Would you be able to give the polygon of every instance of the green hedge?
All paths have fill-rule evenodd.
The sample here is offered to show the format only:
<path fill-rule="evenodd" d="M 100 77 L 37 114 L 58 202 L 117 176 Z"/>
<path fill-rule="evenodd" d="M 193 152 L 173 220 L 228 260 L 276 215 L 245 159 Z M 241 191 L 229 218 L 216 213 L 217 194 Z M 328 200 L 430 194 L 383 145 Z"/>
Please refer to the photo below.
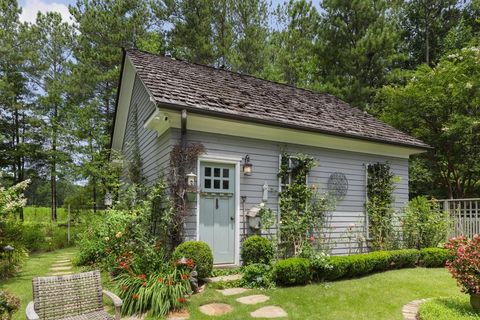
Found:
<path fill-rule="evenodd" d="M 288 286 L 299 285 L 303 285 L 307 283 L 311 280 L 312 276 L 312 271 L 310 266 L 310 262 L 308 259 L 295 257 L 282 260 L 280 260 L 274 265 L 273 270 L 273 277 L 275 281 L 279 285 Z"/>
<path fill-rule="evenodd" d="M 347 256 L 336 256 L 330 257 L 327 265 L 317 268 L 313 270 L 315 279 L 334 280 L 344 278 L 352 278 L 367 275 L 372 273 L 394 269 L 411 268 L 418 266 L 425 267 L 443 267 L 448 257 L 447 250 L 439 248 L 427 248 L 422 250 L 410 249 L 387 251 L 380 251 L 363 254 L 358 254 Z"/>
<path fill-rule="evenodd" d="M 420 250 L 420 253 L 418 261 L 418 266 L 429 268 L 433 268 L 444 267 L 447 260 L 449 260 L 451 257 L 447 249 L 440 248 L 425 248 Z"/>

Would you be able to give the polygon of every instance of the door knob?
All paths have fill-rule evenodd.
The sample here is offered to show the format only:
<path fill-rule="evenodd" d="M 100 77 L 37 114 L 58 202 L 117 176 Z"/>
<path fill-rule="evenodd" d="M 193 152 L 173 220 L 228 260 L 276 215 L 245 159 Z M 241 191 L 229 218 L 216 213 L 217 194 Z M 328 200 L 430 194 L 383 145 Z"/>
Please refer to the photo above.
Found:
<path fill-rule="evenodd" d="M 234 217 L 230 217 L 230 220 L 233 221 L 236 219 Z"/>

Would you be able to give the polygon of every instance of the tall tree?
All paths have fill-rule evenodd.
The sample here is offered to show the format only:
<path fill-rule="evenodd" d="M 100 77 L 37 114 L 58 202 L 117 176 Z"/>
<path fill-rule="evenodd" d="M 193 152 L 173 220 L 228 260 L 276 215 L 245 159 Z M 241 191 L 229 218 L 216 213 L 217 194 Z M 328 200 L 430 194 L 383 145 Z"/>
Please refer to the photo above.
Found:
<path fill-rule="evenodd" d="M 280 25 L 280 29 L 273 32 L 271 36 L 271 41 L 269 47 L 269 60 L 268 65 L 264 72 L 264 76 L 271 80 L 284 82 L 290 85 L 294 85 L 308 88 L 314 86 L 314 77 L 317 64 L 317 56 L 314 50 L 318 40 L 319 24 L 319 15 L 315 7 L 311 2 L 303 0 L 298 1 L 290 0 L 288 3 L 277 7 L 275 14 Z"/>
<path fill-rule="evenodd" d="M 437 61 L 441 55 L 442 42 L 451 28 L 457 24 L 460 17 L 459 0 L 409 0 L 404 3 L 402 10 L 402 24 L 403 36 L 409 56 L 409 66 L 414 67 L 422 63 L 430 65 Z"/>
<path fill-rule="evenodd" d="M 13 183 L 18 183 L 28 178 L 29 172 L 38 161 L 40 156 L 40 136 L 38 122 L 30 110 L 31 97 L 28 78 L 29 70 L 29 60 L 34 53 L 29 44 L 29 30 L 26 25 L 20 23 L 19 18 L 21 10 L 15 0 L 0 0 L 0 57 L 0 113 L 0 161 L 0 168 L 4 168 L 11 172 Z M 23 208 L 19 208 L 19 216 L 23 221 Z"/>
<path fill-rule="evenodd" d="M 44 146 L 49 166 L 49 172 L 51 188 L 51 217 L 54 222 L 57 218 L 57 183 L 59 172 L 66 169 L 65 165 L 70 159 L 70 134 L 68 122 L 72 109 L 67 94 L 66 82 L 71 73 L 72 51 L 75 36 L 74 29 L 67 23 L 62 21 L 62 16 L 58 13 L 49 12 L 45 14 L 38 13 L 36 21 L 32 28 L 35 40 L 35 48 L 37 52 L 36 60 L 34 60 L 35 71 L 33 78 L 39 94 L 37 103 L 38 111 L 44 125 Z"/>
<path fill-rule="evenodd" d="M 236 36 L 231 59 L 232 69 L 246 74 L 257 75 L 261 74 L 265 67 L 267 54 L 266 49 L 267 38 L 269 33 L 268 26 L 268 21 L 269 17 L 268 10 L 268 6 L 265 0 L 246 0 L 244 1 L 236 1 L 233 12 L 232 22 Z"/>
<path fill-rule="evenodd" d="M 319 63 L 320 67 L 318 71 L 320 88 L 341 97 L 355 106 L 363 108 L 371 101 L 375 88 L 381 87 L 385 83 L 387 74 L 393 69 L 402 56 L 398 50 L 400 41 L 396 16 L 397 8 L 394 1 L 386 0 L 361 0 L 357 1 L 325 0 L 321 5 L 323 10 L 318 47 Z"/>
<path fill-rule="evenodd" d="M 106 177 L 110 177 L 109 154 L 109 145 L 112 126 L 122 53 L 122 48 L 137 47 L 138 43 L 152 44 L 152 33 L 147 32 L 151 23 L 151 9 L 144 0 L 78 0 L 75 5 L 69 7 L 70 12 L 74 18 L 78 37 L 78 44 L 74 52 L 75 59 L 77 63 L 74 72 L 74 76 L 70 81 L 70 91 L 78 103 L 78 110 L 79 118 L 75 127 L 77 139 L 84 142 L 79 144 L 77 151 L 80 155 L 78 169 L 81 176 L 89 181 L 92 198 L 93 207 L 96 211 L 98 201 L 106 191 L 108 185 Z"/>
<path fill-rule="evenodd" d="M 480 167 L 477 160 L 480 156 L 480 85 L 480 50 L 478 46 L 470 46 L 442 58 L 434 68 L 424 65 L 420 66 L 411 76 L 405 85 L 393 85 L 384 87 L 377 96 L 377 102 L 380 106 L 382 118 L 396 127 L 421 139 L 434 148 L 427 153 L 417 156 L 413 161 L 410 171 L 412 179 L 411 191 L 413 195 L 428 194 L 441 197 L 458 198 L 476 196 L 480 190 Z"/>
<path fill-rule="evenodd" d="M 214 8 L 212 0 L 176 0 L 168 3 L 168 10 L 170 13 L 170 20 L 174 27 L 169 32 L 171 50 L 175 56 L 193 62 L 209 65 L 214 63 L 216 59 L 213 22 Z"/>

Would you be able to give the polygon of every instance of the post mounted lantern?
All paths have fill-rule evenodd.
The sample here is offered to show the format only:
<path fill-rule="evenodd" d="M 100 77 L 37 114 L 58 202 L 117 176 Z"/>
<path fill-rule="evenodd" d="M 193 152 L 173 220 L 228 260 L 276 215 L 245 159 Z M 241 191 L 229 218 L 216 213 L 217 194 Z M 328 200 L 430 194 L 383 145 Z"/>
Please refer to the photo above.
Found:
<path fill-rule="evenodd" d="M 11 263 L 13 250 L 14 250 L 14 247 L 10 245 L 6 245 L 8 246 L 3 247 L 3 250 L 7 253 L 8 257 L 9 263 Z"/>
<path fill-rule="evenodd" d="M 186 175 L 187 179 L 187 186 L 191 188 L 194 187 L 195 187 L 196 183 L 196 179 L 197 175 L 192 172 Z"/>
<path fill-rule="evenodd" d="M 250 162 L 250 158 L 248 154 L 247 154 L 244 159 L 243 170 L 244 175 L 249 176 L 251 175 L 253 170 L 253 166 Z"/>

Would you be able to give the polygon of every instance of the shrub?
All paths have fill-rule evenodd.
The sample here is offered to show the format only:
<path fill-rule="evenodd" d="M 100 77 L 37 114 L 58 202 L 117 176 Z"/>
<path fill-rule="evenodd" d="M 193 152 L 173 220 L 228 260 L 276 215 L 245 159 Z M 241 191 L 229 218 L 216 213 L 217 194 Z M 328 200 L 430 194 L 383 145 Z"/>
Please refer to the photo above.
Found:
<path fill-rule="evenodd" d="M 244 240 L 242 244 L 241 253 L 241 257 L 243 261 L 244 265 L 247 265 L 255 263 L 270 264 L 274 256 L 274 249 L 273 245 L 271 241 L 263 237 L 259 236 L 252 236 Z"/>
<path fill-rule="evenodd" d="M 141 314 L 149 310 L 153 317 L 165 316 L 170 310 L 184 307 L 188 297 L 192 292 L 189 277 L 189 269 L 179 266 L 166 273 L 139 274 L 123 273 L 116 277 L 115 280 L 119 297 L 123 300 L 122 312 L 127 315 Z"/>
<path fill-rule="evenodd" d="M 283 260 L 279 260 L 274 266 L 273 269 L 273 277 L 276 283 L 280 285 L 288 286 L 297 285 L 303 285 L 311 280 L 312 272 L 309 260 L 304 258 L 294 257 Z"/>
<path fill-rule="evenodd" d="M 419 251 L 414 249 L 407 249 L 405 250 L 380 251 L 363 254 L 359 254 L 347 256 L 338 256 L 330 257 L 326 265 L 316 270 L 316 278 L 326 280 L 334 280 L 342 278 L 349 278 L 363 276 L 372 273 L 397 268 L 415 267 L 418 259 Z"/>
<path fill-rule="evenodd" d="M 326 253 L 317 251 L 310 242 L 308 245 L 304 245 L 300 254 L 299 257 L 309 259 L 312 271 L 312 280 L 317 281 L 321 281 L 325 270 L 329 270 L 333 267 L 329 263 L 329 257 Z"/>
<path fill-rule="evenodd" d="M 450 239 L 445 246 L 452 258 L 447 261 L 446 266 L 449 271 L 456 280 L 462 291 L 469 294 L 480 294 L 480 278 L 478 275 L 478 270 L 480 270 L 480 257 L 477 252 L 480 252 L 480 235 L 476 235 L 470 240 L 463 236 Z"/>
<path fill-rule="evenodd" d="M 242 285 L 251 288 L 271 288 L 275 286 L 273 281 L 272 268 L 270 265 L 258 263 L 254 263 L 246 266 L 243 269 Z"/>
<path fill-rule="evenodd" d="M 395 269 L 406 268 L 413 268 L 416 266 L 418 259 L 419 255 L 419 251 L 415 249 L 405 249 L 401 250 L 395 250 L 388 252 L 391 256 L 390 261 L 390 267 Z"/>
<path fill-rule="evenodd" d="M 410 201 L 404 209 L 403 219 L 403 234 L 405 243 L 407 247 L 420 249 L 430 247 L 436 247 L 440 243 L 446 241 L 448 230 L 448 213 L 441 210 L 437 201 L 429 201 L 426 197 L 420 196 L 422 197 L 417 197 Z"/>
<path fill-rule="evenodd" d="M 179 245 L 174 251 L 172 257 L 174 261 L 183 258 L 188 258 L 193 260 L 196 266 L 196 270 L 198 274 L 199 279 L 203 279 L 209 277 L 212 271 L 213 267 L 213 255 L 211 250 L 207 243 L 200 241 L 188 241 Z"/>
<path fill-rule="evenodd" d="M 4 290 L 0 291 L 0 320 L 10 320 L 12 317 L 13 313 L 14 313 L 19 310 L 20 306 L 20 299 L 8 291 L 7 290 Z"/>
<path fill-rule="evenodd" d="M 419 314 L 419 319 L 426 320 L 478 320 L 480 317 L 472 308 L 469 301 L 469 297 L 465 295 L 460 296 L 453 296 L 438 298 L 434 298 L 424 302 L 420 305 Z"/>
<path fill-rule="evenodd" d="M 448 250 L 441 248 L 425 248 L 420 251 L 418 265 L 424 267 L 431 268 L 444 267 L 447 261 L 452 257 Z"/>

